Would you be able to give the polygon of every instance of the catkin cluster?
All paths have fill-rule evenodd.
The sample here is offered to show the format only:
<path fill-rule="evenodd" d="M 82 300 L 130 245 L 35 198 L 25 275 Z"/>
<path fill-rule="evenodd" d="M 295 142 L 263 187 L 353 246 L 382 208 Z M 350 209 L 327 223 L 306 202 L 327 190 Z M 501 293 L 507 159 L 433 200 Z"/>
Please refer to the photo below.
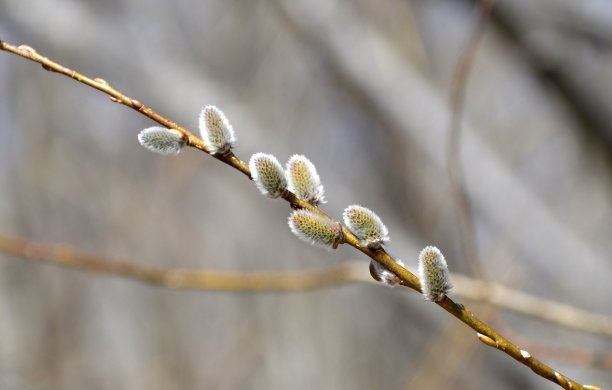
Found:
<path fill-rule="evenodd" d="M 252 179 L 261 193 L 270 198 L 282 197 L 291 192 L 299 199 L 309 203 L 315 207 L 325 202 L 324 189 L 314 164 L 305 156 L 296 154 L 290 157 L 284 169 L 274 155 L 262 153 L 255 153 L 250 157 L 249 164 Z M 291 211 L 287 222 L 292 233 L 302 240 L 314 245 L 333 250 L 344 241 L 343 225 L 327 216 L 305 209 Z M 342 217 L 347 229 L 353 232 L 363 247 L 375 251 L 382 250 L 384 245 L 389 241 L 389 232 L 378 215 L 368 208 L 357 205 L 350 205 L 344 211 Z M 418 273 L 422 286 L 422 292 L 427 301 L 441 301 L 451 288 L 447 264 L 441 252 L 436 247 L 428 246 L 421 251 L 418 260 Z M 207 105 L 202 109 L 199 119 L 199 130 L 207 150 L 211 154 L 228 155 L 237 141 L 233 128 L 224 113 L 215 106 Z M 186 136 L 178 130 L 159 127 L 151 127 L 141 131 L 137 137 L 141 145 L 154 152 L 164 154 L 178 154 L 186 144 Z M 381 264 L 372 260 L 369 267 L 371 275 L 374 279 L 392 287 L 401 283 L 400 277 Z M 403 261 L 396 259 L 397 264 L 405 268 Z"/>

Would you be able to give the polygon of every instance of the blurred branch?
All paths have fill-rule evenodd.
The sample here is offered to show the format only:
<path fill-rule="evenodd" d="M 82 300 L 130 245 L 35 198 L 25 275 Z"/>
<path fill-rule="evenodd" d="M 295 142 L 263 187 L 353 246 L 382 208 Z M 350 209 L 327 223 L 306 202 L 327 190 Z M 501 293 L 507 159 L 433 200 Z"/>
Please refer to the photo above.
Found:
<path fill-rule="evenodd" d="M 460 224 L 461 242 L 464 258 L 473 276 L 483 278 L 484 272 L 479 261 L 475 233 L 472 208 L 466 192 L 463 168 L 460 151 L 461 141 L 461 125 L 468 79 L 474 62 L 478 46 L 487 26 L 495 0 L 481 0 L 482 9 L 477 26 L 471 35 L 469 41 L 458 62 L 452 80 L 450 97 L 451 117 L 448 137 L 447 154 L 448 152 L 447 167 L 452 191 Z"/>
<path fill-rule="evenodd" d="M 487 26 L 494 0 L 480 0 L 478 9 L 479 15 L 478 21 L 468 40 L 466 47 L 462 50 L 451 80 L 449 102 L 451 115 L 447 137 L 447 169 L 449 180 L 452 200 L 454 205 L 453 209 L 458 220 L 459 234 L 461 239 L 459 241 L 463 256 L 463 261 L 466 265 L 466 272 L 477 278 L 485 280 L 487 276 L 480 260 L 476 237 L 475 226 L 472 203 L 467 194 L 461 152 L 462 119 L 464 111 L 468 80 L 475 61 L 478 46 Z M 445 357 L 445 366 L 458 369 L 466 356 L 470 357 L 473 346 L 462 342 L 456 352 Z M 455 328 L 447 328 L 441 334 L 441 340 L 436 343 L 440 344 L 445 343 L 445 338 L 451 338 L 459 331 Z M 423 369 L 429 369 L 425 376 L 434 376 L 435 366 L 426 362 L 420 362 Z M 493 308 L 486 306 L 481 312 L 481 317 L 489 322 Z M 442 381 L 437 387 L 448 387 L 448 382 Z M 434 360 L 436 355 L 430 354 L 426 360 Z M 484 296 L 490 296 L 485 290 Z M 484 283 L 485 289 L 490 285 Z"/>
<path fill-rule="evenodd" d="M 531 351 L 541 356 L 553 359 L 560 364 L 566 364 L 575 367 L 584 367 L 607 370 L 612 368 L 612 354 L 608 352 L 596 352 L 586 351 L 574 348 L 560 347 L 550 345 L 542 344 L 536 341 L 530 340 L 523 337 L 512 330 L 506 324 L 500 323 L 499 327 L 506 333 L 510 335 Z"/>
<path fill-rule="evenodd" d="M 112 87 L 103 79 L 91 79 L 74 70 L 70 69 L 43 56 L 27 45 L 15 46 L 0 40 L 0 49 L 35 62 L 41 64 L 45 70 L 59 73 L 105 93 L 110 96 L 112 101 L 120 103 L 139 112 L 165 127 L 175 129 L 182 133 L 186 144 L 209 154 L 208 149 L 204 142 L 191 132 L 136 100 L 125 95 Z M 585 387 L 558 372 L 549 366 L 538 360 L 522 349 L 505 338 L 492 328 L 480 320 L 462 304 L 456 303 L 450 298 L 446 297 L 436 304 L 476 331 L 479 339 L 489 346 L 500 350 L 529 368 L 537 374 L 566 389 L 584 389 Z M 359 239 L 346 228 L 342 227 L 344 237 L 343 242 L 355 248 L 387 268 L 400 278 L 401 284 L 421 293 L 421 284 L 418 277 L 397 263 L 384 249 L 374 250 L 362 246 Z M 230 152 L 226 154 L 215 154 L 214 157 L 241 172 L 250 178 L 251 174 L 246 163 Z M 317 207 L 299 199 L 291 192 L 287 192 L 281 198 L 287 201 L 295 208 L 307 209 L 320 215 L 332 219 Z M 154 273 L 144 273 L 143 278 L 155 279 L 158 275 Z"/>
<path fill-rule="evenodd" d="M 111 260 L 105 257 L 88 254 L 66 245 L 52 245 L 23 238 L 0 235 L 0 252 L 30 260 L 88 271 L 113 275 L 154 285 L 180 289 L 191 289 L 230 292 L 288 292 L 327 288 L 352 283 L 381 284 L 373 280 L 368 271 L 366 263 L 359 261 L 349 261 L 333 266 L 318 269 L 287 272 L 238 272 L 207 270 L 195 270 L 150 266 L 131 262 Z M 453 274 L 454 292 L 460 297 L 475 301 L 487 302 L 509 310 L 570 328 L 595 334 L 612 337 L 612 318 L 585 311 L 571 306 L 535 296 L 498 284 L 485 282 L 458 274 Z"/>
<path fill-rule="evenodd" d="M 544 27 L 537 18 L 532 18 L 533 6 L 530 2 L 501 2 L 493 14 L 493 19 L 500 31 L 513 40 L 537 76 L 556 88 L 570 110 L 582 124 L 581 130 L 587 130 L 597 135 L 597 142 L 606 146 L 609 157 L 612 152 L 612 112 L 609 108 L 609 73 L 600 74 L 585 66 L 580 60 L 582 54 L 577 50 L 576 43 L 586 38 L 566 32 L 556 26 L 553 30 L 563 44 L 542 45 L 533 40 L 533 32 Z M 578 22 L 575 17 L 559 17 L 555 18 L 559 23 L 567 22 L 571 24 L 580 23 L 579 31 L 587 29 L 605 41 L 610 37 L 609 31 L 601 31 L 602 25 L 591 20 Z M 563 7 L 572 9 L 569 13 L 589 14 L 583 10 L 577 11 L 584 7 L 582 2 L 564 2 Z"/>
<path fill-rule="evenodd" d="M 291 272 L 253 272 L 249 273 L 206 270 L 194 270 L 160 267 L 129 262 L 111 260 L 104 257 L 84 253 L 65 245 L 51 245 L 22 238 L 4 236 L 0 236 L 0 251 L 11 255 L 55 265 L 117 276 L 154 285 L 180 289 L 192 289 L 231 292 L 284 292 L 323 288 L 351 282 L 364 282 L 372 278 L 363 271 L 368 267 L 362 262 L 349 262 L 323 269 Z"/>
<path fill-rule="evenodd" d="M 457 274 L 453 274 L 453 283 L 463 298 L 478 301 L 483 301 L 529 316 L 583 331 L 612 337 L 612 318 L 602 315 L 591 313 L 572 306 L 532 295 L 519 290 L 510 288 L 499 284 L 486 282 Z"/>

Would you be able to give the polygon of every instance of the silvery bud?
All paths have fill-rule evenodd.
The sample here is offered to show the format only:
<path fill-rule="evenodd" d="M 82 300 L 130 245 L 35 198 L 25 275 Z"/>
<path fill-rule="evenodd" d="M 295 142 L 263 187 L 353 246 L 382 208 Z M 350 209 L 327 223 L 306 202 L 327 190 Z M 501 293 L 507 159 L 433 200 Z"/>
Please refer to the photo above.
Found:
<path fill-rule="evenodd" d="M 286 174 L 288 181 L 288 189 L 295 194 L 298 198 L 308 202 L 316 206 L 320 203 L 325 203 L 324 194 L 324 189 L 315 167 L 309 159 L 302 155 L 293 155 L 289 160 L 286 167 Z"/>
<path fill-rule="evenodd" d="M 207 105 L 201 111 L 199 119 L 199 124 L 200 134 L 211 154 L 223 154 L 229 152 L 236 142 L 234 131 L 228 120 L 222 111 L 215 106 L 211 105 Z"/>
<path fill-rule="evenodd" d="M 342 232 L 342 228 L 340 224 L 325 217 L 316 214 L 308 210 L 303 209 L 299 210 L 294 210 L 290 215 L 288 221 L 289 226 L 292 232 L 299 238 L 314 245 L 329 249 L 335 249 L 341 241 L 343 236 Z"/>
<path fill-rule="evenodd" d="M 272 155 L 261 153 L 257 153 L 252 155 L 249 162 L 249 168 L 255 184 L 262 194 L 271 198 L 276 198 L 282 195 L 287 189 L 287 181 L 285 177 L 285 173 L 281 165 L 276 158 Z"/>
<path fill-rule="evenodd" d="M 450 281 L 450 277 L 447 264 L 443 255 L 437 247 L 433 246 L 427 246 L 420 252 L 418 266 L 418 274 L 421 282 L 422 292 L 426 300 L 437 302 L 443 299 L 452 287 Z"/>
<path fill-rule="evenodd" d="M 388 230 L 379 217 L 371 210 L 358 205 L 351 205 L 346 208 L 343 214 L 343 219 L 346 226 L 361 240 L 361 244 L 372 249 L 379 248 L 386 242 L 389 241 Z"/>
<path fill-rule="evenodd" d="M 162 127 L 150 127 L 141 131 L 138 135 L 139 143 L 150 151 L 166 155 L 178 154 L 185 144 L 184 135 L 179 131 L 174 129 L 170 129 Z"/>
<path fill-rule="evenodd" d="M 370 261 L 369 269 L 370 273 L 373 278 L 378 281 L 381 282 L 390 287 L 394 287 L 401 282 L 400 278 L 387 268 L 381 264 L 374 260 Z M 400 259 L 395 260 L 398 264 L 405 268 L 404 264 Z"/>

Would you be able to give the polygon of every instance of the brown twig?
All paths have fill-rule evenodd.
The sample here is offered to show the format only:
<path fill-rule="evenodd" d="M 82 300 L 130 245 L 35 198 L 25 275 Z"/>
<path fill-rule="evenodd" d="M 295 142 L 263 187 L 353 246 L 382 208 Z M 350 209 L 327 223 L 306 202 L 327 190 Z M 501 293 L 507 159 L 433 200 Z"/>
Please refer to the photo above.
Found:
<path fill-rule="evenodd" d="M 154 111 L 140 102 L 123 94 L 102 79 L 92 79 L 51 60 L 43 56 L 27 45 L 15 46 L 0 40 L 0 49 L 41 64 L 44 69 L 65 75 L 109 95 L 113 101 L 120 103 L 139 112 L 162 125 L 182 132 L 187 140 L 186 144 L 208 153 L 206 145 L 190 131 Z M 585 389 L 580 384 L 559 373 L 547 365 L 531 356 L 526 358 L 523 350 L 511 342 L 473 315 L 464 305 L 456 303 L 447 297 L 436 304 L 441 307 L 477 332 L 480 339 L 490 346 L 498 349 L 528 367 L 537 374 L 557 384 L 566 389 Z M 362 246 L 356 236 L 347 229 L 343 227 L 345 243 L 357 249 L 395 273 L 401 280 L 401 284 L 414 290 L 420 292 L 421 288 L 419 279 L 413 274 L 401 266 L 384 250 L 374 251 Z M 238 170 L 250 178 L 250 172 L 246 163 L 231 154 L 221 156 L 217 155 L 212 156 Z M 323 211 L 295 197 L 292 193 L 288 192 L 283 198 L 294 207 L 307 209 L 322 215 L 327 216 Z M 154 273 L 146 276 L 153 279 Z"/>
<path fill-rule="evenodd" d="M 485 302 L 532 317 L 575 329 L 595 334 L 612 337 L 612 318 L 607 316 L 588 312 L 572 306 L 526 293 L 520 290 L 507 287 L 503 285 L 484 281 L 453 273 L 452 278 L 455 292 L 458 292 L 461 297 L 466 299 Z"/>
<path fill-rule="evenodd" d="M 66 245 L 52 245 L 16 237 L 0 236 L 0 251 L 14 256 L 60 266 L 119 276 L 149 284 L 173 288 L 231 292 L 264 292 L 268 291 L 285 292 L 324 288 L 340 284 L 367 280 L 366 275 L 362 272 L 364 264 L 349 262 L 321 269 L 291 272 L 253 272 L 249 273 L 211 270 L 196 270 L 160 267 L 129 262 L 112 260 L 104 257 L 84 253 Z"/>
<path fill-rule="evenodd" d="M 104 273 L 154 285 L 180 289 L 191 289 L 230 292 L 288 292 L 327 288 L 352 283 L 364 283 L 383 286 L 370 277 L 366 264 L 361 261 L 347 261 L 338 265 L 319 269 L 288 272 L 239 272 L 183 269 L 151 266 L 132 262 L 123 262 L 85 253 L 68 245 L 53 245 L 19 237 L 0 235 L 0 252 L 26 259 L 98 273 Z M 573 329 L 605 336 L 612 337 L 612 318 L 589 312 L 564 304 L 535 296 L 498 284 L 485 282 L 462 275 L 453 274 L 454 294 L 469 300 L 484 302 L 519 313 Z"/>

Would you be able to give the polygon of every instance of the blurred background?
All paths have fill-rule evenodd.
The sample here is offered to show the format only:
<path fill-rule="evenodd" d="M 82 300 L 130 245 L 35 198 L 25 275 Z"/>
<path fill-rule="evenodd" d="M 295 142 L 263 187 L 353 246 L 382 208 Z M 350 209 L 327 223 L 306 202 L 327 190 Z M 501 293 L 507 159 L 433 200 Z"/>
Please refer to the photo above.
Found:
<path fill-rule="evenodd" d="M 339 219 L 345 206 L 357 203 L 375 210 L 391 230 L 390 250 L 414 272 L 419 249 L 436 244 L 445 254 L 451 271 L 480 277 L 601 314 L 612 315 L 612 3 L 605 0 L 498 0 L 480 43 L 467 87 L 460 142 L 467 197 L 471 204 L 479 263 L 466 259 L 457 209 L 448 177 L 449 99 L 454 71 L 480 16 L 478 3 L 457 0 L 301 1 L 1 0 L 0 36 L 11 44 L 29 44 L 48 57 L 92 77 L 98 77 L 195 132 L 201 106 L 214 103 L 226 113 L 238 135 L 237 156 L 246 161 L 255 152 L 273 153 L 283 163 L 294 153 L 306 154 L 316 165 L 326 189 L 325 211 Z M 173 290 L 109 276 L 39 264 L 0 253 L 0 389 L 558 389 L 507 356 L 479 343 L 471 330 L 411 291 L 359 284 L 303 292 L 244 294 Z M 94 90 L 2 51 L 0 61 L 0 233 L 71 246 L 90 253 L 157 266 L 244 271 L 283 271 L 309 269 L 359 259 L 367 270 L 368 259 L 350 247 L 327 252 L 298 241 L 287 228 L 288 204 L 264 198 L 242 174 L 193 149 L 174 157 L 158 156 L 139 146 L 136 134 L 155 123 Z M 612 369 L 591 358 L 612 351 L 612 340 L 466 301 L 477 314 L 488 313 L 492 323 L 513 340 L 540 347 L 538 357 L 582 384 L 611 385 Z"/>

